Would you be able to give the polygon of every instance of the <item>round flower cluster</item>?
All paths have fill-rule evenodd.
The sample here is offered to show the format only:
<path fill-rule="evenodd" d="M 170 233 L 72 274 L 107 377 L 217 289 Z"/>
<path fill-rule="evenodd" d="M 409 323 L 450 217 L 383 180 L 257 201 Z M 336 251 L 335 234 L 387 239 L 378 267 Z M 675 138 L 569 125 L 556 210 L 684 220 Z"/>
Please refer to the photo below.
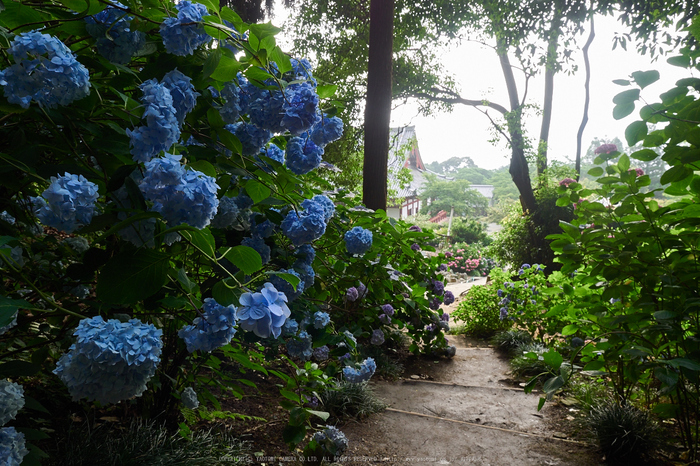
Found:
<path fill-rule="evenodd" d="M 212 39 L 205 31 L 202 24 L 203 16 L 208 14 L 206 7 L 199 3 L 193 3 L 187 0 L 183 0 L 176 4 L 178 11 L 177 19 L 170 17 L 165 19 L 160 26 L 160 31 L 164 46 L 169 53 L 180 56 L 192 55 L 195 49 L 208 42 Z"/>
<path fill-rule="evenodd" d="M 191 82 L 191 78 L 185 75 L 176 69 L 174 69 L 166 74 L 162 79 L 162 83 L 170 92 L 172 99 L 172 104 L 175 109 L 177 121 L 181 127 L 187 114 L 193 110 L 196 104 L 197 98 L 200 94 L 196 92 L 194 87 Z"/>
<path fill-rule="evenodd" d="M 345 233 L 344 238 L 347 251 L 352 254 L 362 255 L 370 249 L 372 245 L 373 237 L 371 231 L 358 226 L 356 226 Z"/>
<path fill-rule="evenodd" d="M 305 361 L 311 358 L 313 353 L 311 336 L 305 331 L 301 331 L 298 335 L 298 339 L 294 338 L 289 339 L 286 344 L 287 353 L 292 357 Z"/>
<path fill-rule="evenodd" d="M 422 232 L 422 228 L 420 226 L 416 225 L 411 225 L 413 226 L 409 227 L 408 231 L 413 232 Z"/>
<path fill-rule="evenodd" d="M 4 425 L 11 420 L 14 420 L 16 415 L 25 404 L 24 397 L 24 390 L 22 386 L 16 383 L 11 382 L 8 380 L 0 380 L 0 425 Z"/>
<path fill-rule="evenodd" d="M 337 117 L 328 118 L 324 116 L 319 122 L 314 125 L 310 131 L 311 140 L 319 147 L 323 147 L 332 142 L 339 139 L 342 137 L 343 131 L 343 123 L 341 119 Z"/>
<path fill-rule="evenodd" d="M 375 329 L 372 333 L 371 339 L 370 340 L 371 344 L 376 345 L 380 345 L 384 343 L 385 339 L 384 332 L 380 329 Z"/>
<path fill-rule="evenodd" d="M 438 296 L 443 295 L 444 291 L 444 285 L 443 281 L 433 280 L 432 285 L 433 293 Z"/>
<path fill-rule="evenodd" d="M 270 283 L 279 291 L 285 294 L 289 302 L 292 302 L 302 294 L 305 288 L 305 282 L 301 278 L 300 274 L 293 269 L 281 269 L 279 272 L 293 275 L 300 279 L 300 280 L 295 289 L 288 281 L 281 277 L 273 274 L 270 278 Z"/>
<path fill-rule="evenodd" d="M 273 169 L 270 164 L 264 161 L 260 156 L 263 156 L 280 163 L 280 164 L 284 164 L 284 151 L 274 144 L 270 143 L 267 148 L 262 148 L 260 152 L 254 156 L 255 159 L 261 167 L 264 170 L 269 173 L 273 171 Z"/>
<path fill-rule="evenodd" d="M 329 349 L 327 345 L 323 345 L 314 349 L 313 352 L 312 356 L 314 360 L 319 362 L 327 360 L 329 357 Z"/>
<path fill-rule="evenodd" d="M 75 402 L 83 397 L 90 401 L 96 400 L 102 404 L 114 403 L 140 395 L 146 390 L 146 384 L 153 375 L 159 362 L 163 344 L 161 339 L 162 331 L 151 324 L 145 324 L 136 318 L 124 323 L 112 318 L 106 322 L 100 315 L 95 317 L 81 320 L 74 334 L 77 338 L 67 353 L 60 358 L 54 371 L 67 387 Z"/>
<path fill-rule="evenodd" d="M 68 237 L 63 240 L 62 243 L 70 248 L 78 254 L 82 254 L 90 248 L 88 240 L 86 238 L 79 236 L 73 237 Z"/>
<path fill-rule="evenodd" d="M 70 234 L 80 226 L 89 224 L 92 220 L 95 208 L 95 202 L 99 196 L 97 185 L 89 181 L 81 175 L 74 175 L 66 173 L 61 177 L 51 177 L 51 185 L 42 193 L 42 197 L 32 197 L 35 215 L 44 224 Z"/>
<path fill-rule="evenodd" d="M 325 232 L 327 224 L 327 211 L 324 204 L 320 202 L 312 200 L 307 200 L 301 205 L 305 209 L 298 212 L 294 210 L 290 211 L 282 222 L 281 227 L 283 232 L 292 242 L 295 246 L 299 246 L 305 243 L 309 243 L 321 237 Z"/>
<path fill-rule="evenodd" d="M 197 395 L 195 391 L 192 387 L 187 387 L 180 393 L 182 405 L 186 408 L 191 409 L 195 409 L 199 407 L 200 403 L 198 399 Z"/>
<path fill-rule="evenodd" d="M 18 466 L 22 463 L 23 459 L 30 451 L 26 447 L 24 434 L 16 431 L 14 427 L 5 427 L 0 429 L 0 463 L 7 466 Z"/>
<path fill-rule="evenodd" d="M 292 135 L 296 136 L 300 135 L 311 128 L 315 124 L 321 120 L 318 110 L 319 98 L 315 90 L 315 84 L 308 82 L 291 85 L 285 90 L 291 90 L 291 94 L 285 101 L 283 107 L 283 115 L 281 121 L 281 125 L 289 131 Z"/>
<path fill-rule="evenodd" d="M 113 3 L 97 14 L 85 18 L 85 26 L 88 33 L 96 39 L 95 44 L 99 53 L 110 62 L 117 64 L 125 64 L 145 45 L 146 37 L 142 31 L 131 31 L 132 16 L 126 14 L 127 7 L 115 0 Z"/>
<path fill-rule="evenodd" d="M 239 91 L 233 80 L 224 85 L 223 89 L 219 92 L 212 88 L 210 88 L 214 96 L 222 98 L 224 103 L 220 105 L 217 105 L 220 114 L 224 122 L 228 124 L 234 124 L 238 121 L 241 111 Z"/>
<path fill-rule="evenodd" d="M 315 169 L 320 165 L 324 151 L 323 148 L 317 145 L 310 139 L 299 137 L 294 137 L 288 141 L 286 148 L 286 167 L 296 175 L 303 175 Z"/>
<path fill-rule="evenodd" d="M 452 260 L 448 264 L 452 271 L 458 273 L 469 273 L 477 269 L 481 262 L 482 257 L 471 258 L 473 257 L 467 257 L 467 255 L 474 254 L 474 251 L 470 252 L 463 249 L 458 249 Z"/>
<path fill-rule="evenodd" d="M 75 54 L 57 38 L 35 31 L 18 34 L 11 43 L 7 53 L 13 57 L 15 64 L 0 71 L 0 85 L 4 86 L 4 95 L 10 103 L 16 104 L 26 109 L 34 99 L 41 107 L 54 108 L 59 105 L 65 106 L 88 95 L 90 86 L 88 70 L 77 60 Z"/>
<path fill-rule="evenodd" d="M 330 322 L 330 317 L 328 313 L 321 311 L 316 311 L 313 316 L 313 324 L 314 328 L 319 329 L 325 328 Z"/>
<path fill-rule="evenodd" d="M 287 319 L 284 324 L 282 328 L 281 335 L 285 337 L 292 336 L 296 335 L 299 330 L 299 323 L 294 319 Z"/>
<path fill-rule="evenodd" d="M 347 301 L 352 302 L 356 301 L 359 297 L 359 293 L 356 287 L 351 287 L 347 289 L 346 294 L 345 296 Z"/>
<path fill-rule="evenodd" d="M 638 177 L 645 175 L 643 169 L 639 168 L 632 168 L 634 169 L 629 169 L 629 172 L 635 172 L 637 178 Z"/>
<path fill-rule="evenodd" d="M 213 178 L 195 170 L 186 170 L 179 162 L 181 156 L 166 153 L 164 157 L 154 159 L 146 163 L 146 173 L 140 188 L 146 199 L 153 202 L 152 211 L 159 212 L 170 226 L 175 226 L 186 223 L 193 227 L 201 229 L 208 225 L 216 213 L 219 203 L 217 197 L 218 186 Z"/>
<path fill-rule="evenodd" d="M 242 154 L 248 156 L 252 156 L 256 155 L 260 152 L 270 139 L 272 135 L 270 131 L 261 128 L 253 124 L 242 122 L 238 122 L 236 123 L 227 125 L 223 127 L 237 137 L 240 142 L 242 147 Z"/>
<path fill-rule="evenodd" d="M 333 456 L 340 456 L 344 453 L 348 446 L 348 441 L 344 433 L 332 426 L 326 426 L 323 431 L 316 432 L 313 437 L 313 440 L 321 447 L 323 451 Z"/>
<path fill-rule="evenodd" d="M 613 152 L 617 152 L 618 150 L 617 146 L 614 144 L 606 143 L 608 144 L 603 144 L 599 146 L 599 147 L 595 149 L 594 154 L 598 155 L 599 154 L 609 154 Z"/>
<path fill-rule="evenodd" d="M 264 238 L 260 236 L 255 235 L 251 237 L 245 237 L 241 242 L 242 245 L 247 246 L 255 250 L 260 256 L 263 264 L 267 264 L 271 258 L 271 249 L 265 242 Z M 278 280 L 274 283 L 275 286 L 281 282 Z"/>
<path fill-rule="evenodd" d="M 223 195 L 219 202 L 216 215 L 211 220 L 210 227 L 221 229 L 227 229 L 231 228 L 238 223 L 239 208 L 236 202 L 233 198 Z"/>
<path fill-rule="evenodd" d="M 409 248 L 415 252 L 421 251 L 421 248 L 419 244 L 417 243 L 413 243 Z"/>
<path fill-rule="evenodd" d="M 448 305 L 454 303 L 455 299 L 454 295 L 452 291 L 446 290 L 444 293 L 443 300 L 443 304 Z"/>
<path fill-rule="evenodd" d="M 559 182 L 559 186 L 562 186 L 567 187 L 571 184 L 576 182 L 577 181 L 573 179 L 568 177 L 563 179 Z"/>
<path fill-rule="evenodd" d="M 367 381 L 370 379 L 376 370 L 376 363 L 372 357 L 365 359 L 361 364 L 359 370 L 349 366 L 343 368 L 343 374 L 347 382 L 352 383 L 359 383 Z"/>
<path fill-rule="evenodd" d="M 310 244 L 304 244 L 299 247 L 295 253 L 298 258 L 293 265 L 294 269 L 298 272 L 300 277 L 304 283 L 304 288 L 305 290 L 309 288 L 314 284 L 315 278 L 315 272 L 312 265 L 315 258 L 315 251 Z"/>
<path fill-rule="evenodd" d="M 224 307 L 211 298 L 204 299 L 203 309 L 203 315 L 194 319 L 193 324 L 186 326 L 179 330 L 178 334 L 185 342 L 187 349 L 190 353 L 197 351 L 210 352 L 229 343 L 236 332 L 236 310 L 235 306 L 231 305 Z"/>
<path fill-rule="evenodd" d="M 247 331 L 251 331 L 261 338 L 266 338 L 272 335 L 275 339 L 280 336 L 282 326 L 291 313 L 287 305 L 287 298 L 284 293 L 278 291 L 270 282 L 264 284 L 260 292 L 254 293 L 243 293 L 239 299 L 240 305 L 237 315 L 241 328 Z"/>
<path fill-rule="evenodd" d="M 173 102 L 173 98 L 168 87 L 164 84 L 160 84 L 154 78 L 143 82 L 140 86 L 142 93 L 140 100 L 145 108 L 141 119 L 145 121 L 145 125 L 138 127 L 133 130 L 127 129 L 126 132 L 130 139 L 131 152 L 133 160 L 139 162 L 147 162 L 162 151 L 167 151 L 180 137 L 180 127 Z"/>

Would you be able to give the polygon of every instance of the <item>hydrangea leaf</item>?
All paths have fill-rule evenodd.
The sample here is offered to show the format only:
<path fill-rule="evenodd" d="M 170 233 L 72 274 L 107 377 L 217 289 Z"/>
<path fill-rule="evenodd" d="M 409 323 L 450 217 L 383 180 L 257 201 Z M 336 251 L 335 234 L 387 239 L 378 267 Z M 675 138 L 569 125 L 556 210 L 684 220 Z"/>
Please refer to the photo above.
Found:
<path fill-rule="evenodd" d="M 637 71 L 632 73 L 631 75 L 636 84 L 640 86 L 642 89 L 655 82 L 660 78 L 660 73 L 656 70 L 651 70 L 649 71 Z"/>
<path fill-rule="evenodd" d="M 633 146 L 638 142 L 644 139 L 648 132 L 647 124 L 643 121 L 635 121 L 628 126 L 625 131 L 625 136 L 627 143 L 630 147 Z"/>
<path fill-rule="evenodd" d="M 308 412 L 309 413 L 318 417 L 319 417 L 325 421 L 327 421 L 330 415 L 328 412 L 319 411 L 311 410 L 307 410 Z"/>
<path fill-rule="evenodd" d="M 191 230 L 180 230 L 178 233 L 184 238 L 209 257 L 214 257 L 215 253 L 215 241 L 213 236 L 207 228 L 200 230 L 193 229 Z"/>
<path fill-rule="evenodd" d="M 226 279 L 216 283 L 212 289 L 212 297 L 219 303 L 224 306 L 227 306 L 233 304 L 237 304 L 239 298 L 236 294 L 231 287 L 227 286 L 225 282 L 230 279 Z"/>
<path fill-rule="evenodd" d="M 224 55 L 220 59 L 216 68 L 215 71 L 212 72 L 211 77 L 219 81 L 224 82 L 228 82 L 234 79 L 240 68 L 240 63 L 236 59 L 228 57 Z"/>
<path fill-rule="evenodd" d="M 10 324 L 14 319 L 14 317 L 17 312 L 19 308 L 29 308 L 33 307 L 29 302 L 22 300 L 12 299 L 4 296 L 0 296 L 0 328 L 4 327 Z"/>
<path fill-rule="evenodd" d="M 98 278 L 96 291 L 100 299 L 108 303 L 121 304 L 133 304 L 150 296 L 159 291 L 168 279 L 169 262 L 170 256 L 164 253 L 147 249 L 142 249 L 132 252 L 122 253 L 111 259 L 103 268 Z"/>
<path fill-rule="evenodd" d="M 271 192 L 270 188 L 257 181 L 253 180 L 250 180 L 246 183 L 245 188 L 246 192 L 254 202 L 255 204 L 259 203 L 270 196 Z"/>
<path fill-rule="evenodd" d="M 291 284 L 294 290 L 296 291 L 298 286 L 300 282 L 300 278 L 290 273 L 278 272 L 269 272 L 269 274 L 278 276 L 286 281 L 290 284 Z"/>
<path fill-rule="evenodd" d="M 337 85 L 322 85 L 317 87 L 317 93 L 319 98 L 323 99 L 332 97 L 335 93 L 337 89 Z"/>
<path fill-rule="evenodd" d="M 251 274 L 256 272 L 262 268 L 262 259 L 259 253 L 252 248 L 244 245 L 240 245 L 229 249 L 224 252 L 224 257 L 245 273 L 247 274 Z"/>

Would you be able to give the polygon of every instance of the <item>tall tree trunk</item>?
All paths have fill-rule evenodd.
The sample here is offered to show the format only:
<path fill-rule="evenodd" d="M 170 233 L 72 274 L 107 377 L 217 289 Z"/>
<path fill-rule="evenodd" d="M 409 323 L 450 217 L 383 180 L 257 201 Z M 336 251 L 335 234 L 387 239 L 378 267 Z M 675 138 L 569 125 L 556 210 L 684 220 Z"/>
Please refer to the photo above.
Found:
<path fill-rule="evenodd" d="M 370 22 L 369 59 L 364 131 L 365 133 L 363 175 L 363 199 L 365 206 L 371 209 L 387 209 L 387 173 L 392 93 L 392 63 L 394 0 L 370 0 Z"/>
<path fill-rule="evenodd" d="M 577 147 L 575 163 L 576 178 L 577 182 L 580 178 L 581 163 L 582 143 L 582 139 L 583 133 L 588 121 L 588 113 L 590 98 L 590 82 L 591 70 L 588 52 L 590 46 L 595 36 L 594 21 L 593 14 L 591 14 L 590 28 L 590 33 L 586 43 L 582 49 L 584 60 L 586 73 L 586 77 L 584 86 L 585 90 L 585 96 L 583 116 L 577 135 Z"/>
<path fill-rule="evenodd" d="M 557 70 L 557 54 L 560 24 L 559 15 L 556 15 L 551 26 L 546 59 L 544 101 L 540 135 L 538 147 L 537 166 L 537 172 L 539 176 L 543 175 L 547 167 L 547 162 L 548 140 L 551 122 L 554 84 L 554 76 Z"/>
<path fill-rule="evenodd" d="M 507 53 L 507 46 L 499 41 L 497 51 L 508 91 L 510 106 L 510 112 L 506 116 L 511 143 L 512 156 L 509 171 L 515 185 L 520 193 L 520 200 L 524 212 L 534 212 L 536 205 L 534 194 L 530 180 L 528 163 L 525 156 L 522 126 L 522 110 L 519 99 L 517 87 L 510 62 Z"/>

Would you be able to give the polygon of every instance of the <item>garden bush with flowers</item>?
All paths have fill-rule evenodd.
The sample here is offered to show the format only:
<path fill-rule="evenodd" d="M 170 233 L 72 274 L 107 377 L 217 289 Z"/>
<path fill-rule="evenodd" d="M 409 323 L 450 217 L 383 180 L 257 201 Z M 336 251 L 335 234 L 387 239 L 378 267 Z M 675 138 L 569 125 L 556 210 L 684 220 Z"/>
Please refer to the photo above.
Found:
<path fill-rule="evenodd" d="M 275 44 L 278 29 L 269 24 L 245 24 L 232 9 L 211 1 L 169 3 L 66 0 L 30 4 L 10 0 L 0 3 L 0 267 L 4 273 L 0 293 L 0 454 L 3 464 L 37 464 L 44 453 L 37 445 L 48 435 L 38 428 L 51 418 L 41 399 L 75 404 L 88 413 L 116 403 L 144 418 L 165 419 L 185 436 L 198 420 L 237 416 L 222 411 L 221 397 L 243 398 L 256 387 L 246 374 L 254 372 L 279 378 L 281 405 L 290 412 L 283 440 L 294 447 L 315 431 L 310 449 L 339 455 L 346 447 L 342 433 L 324 424 L 329 414 L 309 407 L 306 400 L 341 380 L 365 384 L 377 368 L 373 359 L 358 357 L 361 345 L 392 345 L 396 329 L 407 330 L 413 352 L 454 355 L 442 334 L 447 325 L 439 306 L 452 300 L 438 274 L 445 256 L 422 257 L 435 235 L 363 208 L 349 193 L 333 191 L 324 180 L 323 149 L 343 134 L 332 84 L 316 81 L 310 61 L 290 57 Z"/>
<path fill-rule="evenodd" d="M 450 247 L 446 252 L 448 259 L 448 268 L 454 273 L 464 273 L 471 276 L 480 277 L 488 276 L 490 272 L 496 265 L 496 261 L 488 256 L 488 248 L 480 244 L 470 244 L 458 243 Z"/>

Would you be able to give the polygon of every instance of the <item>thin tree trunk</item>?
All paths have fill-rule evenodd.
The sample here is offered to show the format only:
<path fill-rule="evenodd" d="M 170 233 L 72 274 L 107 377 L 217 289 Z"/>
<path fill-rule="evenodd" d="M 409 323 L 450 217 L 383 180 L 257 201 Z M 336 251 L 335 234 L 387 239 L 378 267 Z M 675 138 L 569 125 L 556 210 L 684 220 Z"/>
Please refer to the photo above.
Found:
<path fill-rule="evenodd" d="M 586 73 L 586 77 L 584 86 L 585 90 L 585 100 L 582 120 L 577 135 L 577 148 L 575 162 L 576 180 L 578 181 L 580 177 L 581 163 L 582 141 L 583 133 L 588 121 L 588 113 L 590 98 L 590 83 L 591 71 L 588 50 L 595 36 L 594 21 L 593 15 L 591 15 L 590 26 L 591 27 L 589 36 L 586 43 L 582 49 L 584 60 Z"/>
<path fill-rule="evenodd" d="M 392 60 L 394 0 L 370 0 L 370 22 L 369 59 L 365 116 L 365 129 L 363 179 L 363 199 L 365 206 L 371 209 L 387 209 L 387 173 L 392 93 Z"/>
<path fill-rule="evenodd" d="M 543 175 L 547 167 L 547 160 L 548 142 L 552 113 L 552 109 L 554 85 L 554 76 L 556 72 L 556 67 L 560 22 L 561 21 L 553 20 L 549 38 L 546 62 L 545 78 L 544 101 L 540 137 L 538 146 L 537 171 L 539 176 Z"/>
<path fill-rule="evenodd" d="M 511 152 L 512 150 L 511 162 L 509 171 L 515 185 L 520 193 L 520 200 L 524 212 L 534 212 L 536 205 L 534 194 L 530 180 L 528 164 L 524 152 L 524 148 L 522 128 L 522 116 L 517 87 L 510 62 L 507 53 L 507 47 L 503 44 L 499 43 L 497 49 L 509 96 L 510 108 L 510 113 L 506 116 L 511 142 Z"/>

